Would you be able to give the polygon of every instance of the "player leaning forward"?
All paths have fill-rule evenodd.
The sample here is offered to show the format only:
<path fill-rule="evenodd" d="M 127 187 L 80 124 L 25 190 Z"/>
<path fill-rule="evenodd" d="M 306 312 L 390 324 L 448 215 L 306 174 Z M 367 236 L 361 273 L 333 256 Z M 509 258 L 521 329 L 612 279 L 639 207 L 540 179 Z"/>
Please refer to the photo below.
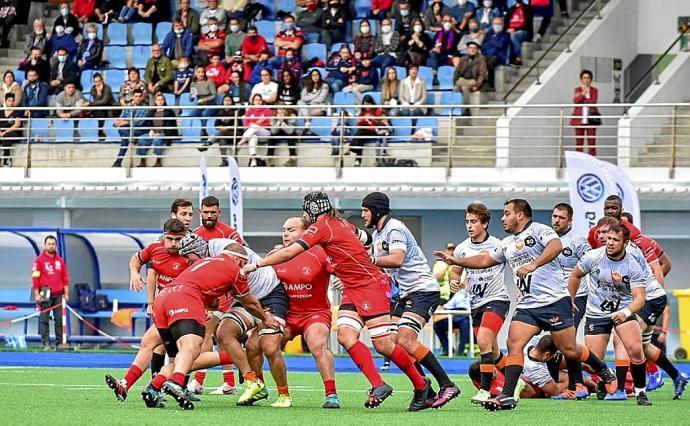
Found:
<path fill-rule="evenodd" d="M 440 287 L 429 266 L 426 258 L 409 229 L 400 221 L 391 216 L 389 196 L 380 192 L 373 192 L 363 198 L 361 215 L 367 228 L 373 228 L 373 253 L 372 260 L 375 266 L 384 268 L 394 281 L 400 292 L 392 314 L 393 325 L 392 330 L 397 343 L 403 347 L 415 360 L 429 371 L 438 382 L 440 390 L 437 398 L 429 402 L 430 408 L 439 408 L 460 395 L 460 390 L 451 380 L 430 349 L 418 341 L 418 335 L 429 320 L 440 303 Z"/>
<path fill-rule="evenodd" d="M 373 265 L 362 243 L 369 243 L 366 233 L 360 230 L 340 216 L 337 210 L 332 207 L 328 195 L 320 191 L 305 195 L 303 208 L 307 219 L 311 225 L 298 241 L 269 255 L 255 264 L 244 266 L 243 271 L 250 273 L 259 268 L 286 262 L 313 246 L 320 245 L 336 266 L 335 274 L 342 282 L 344 289 L 338 316 L 338 342 L 347 349 L 352 359 L 373 386 L 364 405 L 369 408 L 378 406 L 393 393 L 392 387 L 384 383 L 375 366 L 371 352 L 359 339 L 361 330 L 365 325 L 371 334 L 373 345 L 379 353 L 390 358 L 411 380 L 415 390 L 413 399 L 408 409 L 417 411 L 424 408 L 431 382 L 419 374 L 406 350 L 392 341 L 390 334 L 390 278 Z"/>
<path fill-rule="evenodd" d="M 460 259 L 441 258 L 463 268 L 487 268 L 506 262 L 513 270 L 517 287 L 522 294 L 511 322 L 507 341 L 508 351 L 505 370 L 506 383 L 501 394 L 482 403 L 483 408 L 491 411 L 516 408 L 517 402 L 513 395 L 524 366 L 524 348 L 533 336 L 544 330 L 550 331 L 555 343 L 566 358 L 569 374 L 576 375 L 580 368 L 580 362 L 587 363 L 604 380 L 611 393 L 616 389 L 616 376 L 603 361 L 583 346 L 577 344 L 570 296 L 563 275 L 563 271 L 557 259 L 563 247 L 558 236 L 550 227 L 532 221 L 532 209 L 528 202 L 522 199 L 515 199 L 505 202 L 502 220 L 505 231 L 511 235 L 503 239 L 495 251 Z"/>

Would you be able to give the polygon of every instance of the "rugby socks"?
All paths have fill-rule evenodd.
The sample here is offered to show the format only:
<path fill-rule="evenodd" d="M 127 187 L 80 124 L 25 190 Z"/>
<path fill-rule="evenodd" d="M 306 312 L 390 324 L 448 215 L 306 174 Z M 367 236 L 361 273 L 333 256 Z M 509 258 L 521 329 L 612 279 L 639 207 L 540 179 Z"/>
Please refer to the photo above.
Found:
<path fill-rule="evenodd" d="M 130 389 L 143 374 L 142 370 L 136 365 L 131 365 L 124 377 L 125 385 L 127 391 L 131 390 Z"/>
<path fill-rule="evenodd" d="M 414 363 L 415 367 L 421 376 L 426 376 L 423 367 L 422 369 L 422 365 L 413 358 L 410 360 Z"/>
<path fill-rule="evenodd" d="M 652 359 L 652 363 L 654 363 L 669 375 L 671 379 L 675 381 L 679 375 L 679 371 L 671 362 L 663 352 L 662 350 L 657 348 L 658 352 Z"/>
<path fill-rule="evenodd" d="M 264 376 L 263 372 L 259 372 L 261 373 L 256 373 L 256 378 L 262 382 L 265 383 Z"/>
<path fill-rule="evenodd" d="M 235 387 L 235 376 L 233 370 L 228 370 L 230 371 L 224 371 L 223 374 L 223 379 L 224 383 L 231 387 Z"/>
<path fill-rule="evenodd" d="M 630 360 L 626 359 L 615 359 L 616 370 L 616 374 L 618 385 L 618 390 L 622 392 L 625 388 L 625 384 L 626 380 L 627 372 L 630 366 Z"/>
<path fill-rule="evenodd" d="M 222 352 L 218 352 L 219 358 L 219 364 L 223 366 L 232 364 L 232 360 L 228 353 L 226 352 L 220 351 Z M 204 372 L 205 374 L 205 369 Z"/>
<path fill-rule="evenodd" d="M 499 354 L 496 358 L 494 362 L 497 370 L 501 371 L 501 373 L 505 374 L 504 370 L 506 365 L 506 359 L 505 355 L 501 352 L 499 352 Z"/>
<path fill-rule="evenodd" d="M 505 361 L 506 365 L 505 370 L 505 381 L 503 389 L 501 393 L 505 396 L 514 398 L 515 388 L 523 370 L 524 362 L 524 357 L 522 354 L 514 355 L 509 354 L 505 356 L 506 360 Z"/>
<path fill-rule="evenodd" d="M 495 362 L 493 352 L 488 353 L 480 355 L 480 389 L 490 391 L 492 378 L 494 373 L 495 368 Z"/>
<path fill-rule="evenodd" d="M 644 360 L 640 363 L 631 362 L 630 368 L 632 373 L 633 378 L 633 382 L 635 390 L 635 394 L 637 395 L 641 392 L 644 392 L 646 387 L 646 360 Z"/>
<path fill-rule="evenodd" d="M 152 388 L 158 391 L 160 391 L 164 383 L 168 380 L 167 377 L 162 374 L 158 373 L 151 381 L 150 384 Z"/>
<path fill-rule="evenodd" d="M 565 359 L 568 376 L 568 389 L 573 391 L 576 390 L 576 385 L 583 382 L 582 369 L 580 361 L 571 359 Z"/>
<path fill-rule="evenodd" d="M 325 396 L 334 395 L 332 394 L 337 394 L 336 385 L 335 380 L 325 380 L 324 382 Z"/>
<path fill-rule="evenodd" d="M 585 346 L 581 346 L 582 350 L 581 354 L 580 361 L 589 365 L 595 372 L 599 372 L 605 370 L 607 367 L 606 363 L 604 362 L 594 354 L 590 352 L 589 348 Z"/>
<path fill-rule="evenodd" d="M 358 341 L 347 350 L 349 355 L 355 364 L 365 376 L 372 386 L 375 387 L 385 384 L 384 383 L 375 365 L 371 351 L 360 341 Z M 409 357 L 408 362 L 409 364 Z"/>
<path fill-rule="evenodd" d="M 656 374 L 659 370 L 659 369 L 658 365 L 654 362 L 651 361 L 651 359 L 648 359 L 646 366 L 647 375 L 648 374 Z"/>
<path fill-rule="evenodd" d="M 150 367 L 152 376 L 154 376 L 159 373 L 162 368 L 165 364 L 165 354 L 159 354 L 154 352 L 151 360 Z"/>
<path fill-rule="evenodd" d="M 283 386 L 277 386 L 278 395 L 283 395 L 281 394 L 289 395 L 289 386 L 287 385 Z"/>
<path fill-rule="evenodd" d="M 194 376 L 194 380 L 200 385 L 203 385 L 203 383 L 205 379 L 207 371 L 204 368 L 203 370 L 199 370 L 195 372 Z"/>
<path fill-rule="evenodd" d="M 434 355 L 425 345 L 419 344 L 414 356 L 418 363 L 425 367 L 434 377 L 437 381 L 440 387 L 443 388 L 454 385 L 453 383 L 449 378 L 447 374 Z"/>
<path fill-rule="evenodd" d="M 426 385 L 426 382 L 423 376 L 419 374 L 410 357 L 403 347 L 395 343 L 395 347 L 390 356 L 391 361 L 405 373 L 411 381 L 415 390 L 423 389 Z"/>
<path fill-rule="evenodd" d="M 171 381 L 172 381 L 179 385 L 183 387 L 186 385 L 185 374 L 178 372 L 174 373 L 173 373 L 171 377 Z"/>
<path fill-rule="evenodd" d="M 251 371 L 249 371 L 249 372 L 243 375 L 244 379 L 249 382 L 254 382 L 257 380 L 257 376 L 255 372 Z"/>

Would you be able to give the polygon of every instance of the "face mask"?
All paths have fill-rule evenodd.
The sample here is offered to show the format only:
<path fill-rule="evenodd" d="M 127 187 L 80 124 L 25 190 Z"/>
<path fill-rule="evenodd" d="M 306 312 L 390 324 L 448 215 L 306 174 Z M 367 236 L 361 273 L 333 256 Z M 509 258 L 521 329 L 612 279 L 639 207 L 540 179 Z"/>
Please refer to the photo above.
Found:
<path fill-rule="evenodd" d="M 239 25 L 231 25 L 230 28 L 231 32 L 238 32 L 239 30 Z"/>
<path fill-rule="evenodd" d="M 257 35 L 249 35 L 248 38 L 253 42 L 257 39 Z"/>
<path fill-rule="evenodd" d="M 369 34 L 370 30 L 370 27 L 366 26 L 360 28 L 360 32 L 363 34 Z"/>
<path fill-rule="evenodd" d="M 63 55 L 59 55 L 61 56 L 58 56 L 58 61 L 62 63 L 65 63 L 67 59 L 67 57 Z"/>
<path fill-rule="evenodd" d="M 381 28 L 383 33 L 390 33 L 392 28 L 391 27 L 390 25 L 384 25 L 386 26 L 382 26 L 382 28 Z"/>
<path fill-rule="evenodd" d="M 414 32 L 417 33 L 421 33 L 423 28 L 422 27 L 421 25 L 415 25 L 413 28 Z"/>
<path fill-rule="evenodd" d="M 467 0 L 458 0 L 458 4 L 461 6 L 465 6 L 467 4 Z"/>
<path fill-rule="evenodd" d="M 216 32 L 218 30 L 218 26 L 214 24 L 209 26 L 209 30 L 212 32 Z"/>
<path fill-rule="evenodd" d="M 97 35 L 97 34 L 93 32 L 89 32 L 88 35 L 87 35 L 90 40 L 95 40 Z"/>
<path fill-rule="evenodd" d="M 175 34 L 180 35 L 182 34 L 184 30 L 182 29 L 174 29 Z"/>
<path fill-rule="evenodd" d="M 291 62 L 294 61 L 294 57 L 292 56 L 286 56 L 285 59 L 287 62 Z"/>
<path fill-rule="evenodd" d="M 470 32 L 473 33 L 478 33 L 479 29 L 480 28 L 470 28 Z"/>
<path fill-rule="evenodd" d="M 405 17 L 409 15 L 409 10 L 405 9 L 406 10 L 400 10 L 400 13 L 402 17 Z"/>
<path fill-rule="evenodd" d="M 62 16 L 67 16 L 69 13 L 69 9 L 67 8 L 61 8 L 61 12 L 60 10 Z"/>
<path fill-rule="evenodd" d="M 294 23 L 285 23 L 283 24 L 283 28 L 285 31 L 289 31 L 294 29 L 295 25 Z"/>
<path fill-rule="evenodd" d="M 178 66 L 178 68 L 180 71 L 184 71 L 188 68 L 188 64 L 184 63 L 180 63 Z"/>
<path fill-rule="evenodd" d="M 44 33 L 44 29 L 35 29 L 35 34 L 40 35 L 42 35 Z"/>
<path fill-rule="evenodd" d="M 493 31 L 496 33 L 500 33 L 503 29 L 503 25 L 493 25 Z"/>
<path fill-rule="evenodd" d="M 450 22 L 444 22 L 443 25 L 444 30 L 446 31 L 450 31 L 452 27 L 452 23 Z"/>
<path fill-rule="evenodd" d="M 491 8 L 492 6 L 492 1 L 490 0 L 487 0 L 483 1 L 483 6 L 486 8 Z"/>
<path fill-rule="evenodd" d="M 56 34 L 59 34 L 57 35 L 62 36 L 64 34 L 65 30 L 63 26 L 57 26 L 55 29 Z"/>

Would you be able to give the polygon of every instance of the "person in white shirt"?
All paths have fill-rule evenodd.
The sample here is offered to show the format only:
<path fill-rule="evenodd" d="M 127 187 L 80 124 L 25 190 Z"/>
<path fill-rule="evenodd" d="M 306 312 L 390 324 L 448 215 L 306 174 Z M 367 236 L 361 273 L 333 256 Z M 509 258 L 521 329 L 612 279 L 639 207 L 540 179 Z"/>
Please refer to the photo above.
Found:
<path fill-rule="evenodd" d="M 255 94 L 259 94 L 262 98 L 265 104 L 273 105 L 277 101 L 278 93 L 278 84 L 272 80 L 271 72 L 267 69 L 261 70 L 261 82 L 257 83 L 252 89 L 250 95 L 251 99 Z"/>
<path fill-rule="evenodd" d="M 412 64 L 408 66 L 408 76 L 401 82 L 399 92 L 398 100 L 400 104 L 400 114 L 404 116 L 420 116 L 426 114 L 426 108 L 420 107 L 426 103 L 427 93 L 425 85 L 425 81 L 418 77 L 418 65 Z"/>

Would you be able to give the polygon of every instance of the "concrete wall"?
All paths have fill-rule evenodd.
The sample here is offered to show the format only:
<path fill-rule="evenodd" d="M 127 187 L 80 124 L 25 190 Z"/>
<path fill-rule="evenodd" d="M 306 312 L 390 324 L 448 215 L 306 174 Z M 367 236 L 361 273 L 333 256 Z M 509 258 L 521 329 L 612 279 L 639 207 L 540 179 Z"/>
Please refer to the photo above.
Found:
<path fill-rule="evenodd" d="M 662 54 L 679 34 L 677 30 L 678 16 L 690 16 L 690 3 L 686 0 L 639 0 L 637 21 L 637 25 L 641 30 L 637 35 L 637 40 L 638 52 L 641 54 Z M 673 52 L 679 51 L 677 45 Z"/>

